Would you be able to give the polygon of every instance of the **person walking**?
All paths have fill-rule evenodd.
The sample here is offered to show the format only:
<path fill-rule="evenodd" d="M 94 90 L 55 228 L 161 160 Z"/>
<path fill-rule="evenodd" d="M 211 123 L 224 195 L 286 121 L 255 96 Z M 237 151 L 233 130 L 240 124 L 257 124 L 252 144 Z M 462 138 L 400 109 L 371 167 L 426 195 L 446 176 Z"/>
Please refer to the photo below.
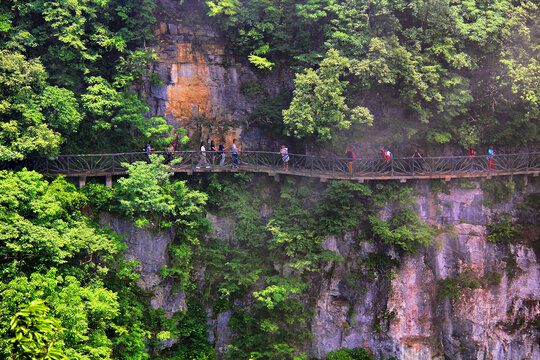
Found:
<path fill-rule="evenodd" d="M 345 153 L 348 160 L 348 164 L 350 173 L 352 174 L 353 172 L 353 162 L 356 157 L 356 155 L 349 146 L 348 148 L 347 146 Z"/>
<path fill-rule="evenodd" d="M 152 143 L 150 142 L 148 142 L 144 150 L 146 153 L 148 157 L 147 162 L 150 163 L 150 156 L 152 152 L 154 149 L 152 147 Z"/>
<path fill-rule="evenodd" d="M 215 165 L 216 157 L 216 147 L 214 141 L 215 140 L 211 140 L 210 146 L 211 156 L 212 161 L 211 165 Z"/>
<path fill-rule="evenodd" d="M 232 152 L 234 160 L 233 161 L 233 167 L 238 167 L 239 159 L 239 157 L 238 152 L 241 151 L 241 147 L 238 147 L 236 144 L 236 139 L 233 139 L 232 148 Z"/>
<path fill-rule="evenodd" d="M 225 142 L 222 140 L 218 148 L 218 157 L 219 155 L 221 159 L 219 165 L 220 166 L 224 166 L 225 162 L 226 155 L 225 150 L 229 149 L 223 143 Z"/>
<path fill-rule="evenodd" d="M 390 162 L 390 161 L 393 157 L 393 155 L 387 146 L 386 148 L 382 150 L 382 151 L 384 158 L 385 156 L 386 162 Z"/>
<path fill-rule="evenodd" d="M 495 152 L 494 153 L 493 145 L 491 145 L 488 150 L 488 153 L 487 158 L 489 161 L 489 166 L 485 168 L 487 169 L 485 170 L 493 170 L 493 164 Z"/>
<path fill-rule="evenodd" d="M 470 145 L 468 149 L 468 159 L 471 160 L 473 159 L 476 154 L 476 153 L 472 145 Z"/>
<path fill-rule="evenodd" d="M 280 153 L 282 158 L 283 164 L 285 171 L 288 171 L 288 163 L 289 161 L 288 148 L 285 147 L 285 145 L 281 145 L 281 148 Z"/>
<path fill-rule="evenodd" d="M 166 161 L 170 164 L 174 157 L 174 153 L 175 149 L 174 142 L 171 142 L 167 148 L 167 154 L 168 160 Z"/>
<path fill-rule="evenodd" d="M 412 149 L 414 149 L 414 154 L 410 157 L 413 158 L 413 172 L 415 171 L 415 167 L 419 172 L 424 172 L 424 168 L 422 162 L 423 158 L 419 151 L 417 147 L 416 146 Z"/>
<path fill-rule="evenodd" d="M 153 150 L 151 142 L 148 142 L 145 148 L 145 152 L 147 153 L 148 157 L 154 149 Z"/>
<path fill-rule="evenodd" d="M 197 168 L 201 168 L 199 167 L 201 166 L 205 166 L 206 168 L 210 168 L 209 167 L 207 164 L 206 154 L 206 150 L 204 144 L 204 142 L 201 142 L 200 149 L 200 166 L 199 166 L 195 167 Z"/>

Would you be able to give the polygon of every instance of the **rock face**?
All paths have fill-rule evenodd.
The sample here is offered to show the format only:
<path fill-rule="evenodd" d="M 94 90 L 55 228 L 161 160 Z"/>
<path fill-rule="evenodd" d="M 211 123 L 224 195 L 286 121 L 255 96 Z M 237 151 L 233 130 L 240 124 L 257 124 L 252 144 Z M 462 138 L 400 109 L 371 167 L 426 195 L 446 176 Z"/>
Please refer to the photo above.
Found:
<path fill-rule="evenodd" d="M 263 77 L 254 73 L 250 66 L 237 61 L 230 51 L 226 49 L 224 40 L 210 26 L 193 24 L 186 26 L 182 20 L 174 17 L 178 4 L 171 1 L 161 0 L 162 6 L 170 11 L 159 25 L 156 35 L 158 43 L 155 49 L 159 58 L 154 64 L 154 72 L 158 74 L 163 82 L 161 86 L 151 86 L 149 92 L 150 115 L 155 116 L 164 116 L 169 124 L 176 128 L 182 127 L 188 130 L 188 136 L 196 143 L 199 139 L 207 143 L 211 138 L 217 143 L 223 138 L 228 146 L 236 136 L 245 147 L 259 150 L 268 140 L 259 132 L 247 131 L 242 121 L 247 117 L 263 98 L 263 93 L 271 97 L 277 95 L 284 85 L 291 82 L 290 78 L 284 73 Z M 254 93 L 245 90 L 254 86 L 260 91 Z"/>
<path fill-rule="evenodd" d="M 138 228 L 130 221 L 124 220 L 107 213 L 103 213 L 100 217 L 100 225 L 109 227 L 118 234 L 125 234 L 124 241 L 127 245 L 125 256 L 126 260 L 137 260 L 140 264 L 137 270 L 141 277 L 137 280 L 137 285 L 144 289 L 152 292 L 151 305 L 153 309 L 162 309 L 167 315 L 171 315 L 175 312 L 187 309 L 184 292 L 173 292 L 174 283 L 163 279 L 159 275 L 160 269 L 166 265 L 170 265 L 170 260 L 168 252 L 168 245 L 174 240 L 175 234 L 175 230 L 170 228 L 165 231 L 158 232 L 148 228 Z"/>
<path fill-rule="evenodd" d="M 486 241 L 486 225 L 496 212 L 515 212 L 523 197 L 519 195 L 492 210 L 482 206 L 483 194 L 481 188 L 463 189 L 452 183 L 448 194 L 433 194 L 427 182 L 420 182 L 415 186 L 419 192 L 417 210 L 423 220 L 439 227 L 451 225 L 447 232 L 437 237 L 433 246 L 419 254 L 402 258 L 400 267 L 392 280 L 379 280 L 370 284 L 361 284 L 363 291 L 351 291 L 351 287 L 345 284 L 348 268 L 354 267 L 354 262 L 337 265 L 330 278 L 322 283 L 318 294 L 317 311 L 311 327 L 315 338 L 312 344 L 312 354 L 322 358 L 327 352 L 344 347 L 352 348 L 362 346 L 368 349 L 378 357 L 394 356 L 400 359 L 539 359 L 540 269 L 536 255 L 532 249 L 523 245 L 500 245 Z M 452 300 L 438 296 L 439 280 L 460 275 L 480 281 L 481 287 L 473 289 L 463 289 L 458 297 Z M 327 240 L 327 248 L 338 251 L 343 257 L 355 259 L 374 249 L 373 244 L 361 243 L 358 250 L 350 251 L 350 238 Z M 494 273 L 502 275 L 500 281 L 486 282 L 489 275 Z M 509 272 L 509 259 L 514 259 L 517 269 Z"/>
<path fill-rule="evenodd" d="M 442 232 L 429 248 L 412 256 L 403 256 L 393 252 L 385 244 L 359 243 L 350 232 L 342 237 L 330 237 L 322 244 L 326 249 L 339 253 L 346 261 L 327 265 L 326 272 L 313 280 L 310 296 L 315 299 L 316 309 L 311 325 L 313 340 L 303 350 L 317 358 L 323 358 L 330 351 L 345 347 L 349 348 L 364 347 L 378 358 L 395 357 L 404 360 L 441 359 L 504 359 L 527 360 L 540 359 L 539 332 L 540 310 L 540 269 L 537 257 L 532 249 L 522 244 L 497 244 L 486 241 L 486 226 L 498 211 L 515 214 L 524 196 L 517 194 L 510 200 L 489 209 L 483 205 L 484 193 L 478 185 L 464 188 L 457 183 L 450 183 L 446 193 L 432 191 L 429 182 L 419 181 L 414 186 L 418 193 L 416 211 L 423 220 L 440 228 Z M 128 246 L 126 257 L 141 262 L 139 286 L 154 292 L 151 306 L 163 309 L 168 314 L 185 309 L 184 295 L 171 293 L 172 284 L 159 278 L 158 270 L 168 263 L 167 245 L 174 239 L 174 230 L 157 233 L 138 228 L 129 222 L 104 214 L 100 224 L 109 226 L 119 233 L 127 234 L 125 240 Z M 401 264 L 393 275 L 380 276 L 375 280 L 351 277 L 353 270 L 359 267 L 356 260 L 374 252 L 383 252 L 400 260 Z M 231 311 L 209 316 L 209 334 L 218 354 L 224 356 L 233 337 L 229 324 Z M 460 276 L 476 280 L 482 285 L 475 288 L 464 288 L 455 299 L 440 296 L 441 280 Z M 214 232 L 210 236 L 229 240 L 234 243 L 234 218 L 208 215 L 208 219 L 214 224 Z M 527 185 L 524 192 L 539 192 L 538 186 Z M 261 218 L 267 217 L 272 209 L 261 209 Z M 492 274 L 500 274 L 493 281 L 489 280 Z M 202 280 L 204 269 L 200 269 Z"/>

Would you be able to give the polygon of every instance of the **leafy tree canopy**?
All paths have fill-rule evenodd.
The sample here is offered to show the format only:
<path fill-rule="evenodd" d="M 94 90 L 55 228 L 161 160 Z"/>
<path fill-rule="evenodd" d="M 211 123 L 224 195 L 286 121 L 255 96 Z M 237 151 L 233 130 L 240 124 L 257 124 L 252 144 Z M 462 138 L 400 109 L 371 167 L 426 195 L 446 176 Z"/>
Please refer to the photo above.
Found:
<path fill-rule="evenodd" d="M 376 127 L 396 129 L 391 141 L 398 142 L 420 141 L 435 144 L 454 143 L 463 146 L 492 143 L 520 146 L 540 141 L 538 62 L 540 7 L 533 1 L 514 2 L 502 0 L 450 2 L 446 0 L 427 1 L 313 0 L 292 3 L 272 0 L 242 2 L 225 0 L 207 1 L 209 15 L 224 31 L 227 38 L 238 54 L 251 58 L 256 66 L 268 68 L 263 60 L 279 65 L 273 69 L 290 66 L 297 71 L 294 96 L 290 106 L 283 114 L 286 133 L 303 138 L 327 140 L 339 133 L 339 128 L 348 128 L 353 135 L 364 126 L 354 119 L 359 118 L 368 123 L 372 114 Z M 334 73 L 327 79 L 320 70 L 328 67 L 330 49 L 340 52 L 340 61 L 333 65 Z M 387 110 L 391 114 L 399 113 L 402 121 L 386 114 Z M 357 111 L 347 111 L 353 105 L 360 105 Z"/>
<path fill-rule="evenodd" d="M 358 124 L 363 123 L 371 125 L 373 121 L 373 117 L 367 108 L 357 107 L 351 111 L 346 103 L 344 92 L 348 82 L 341 79 L 347 70 L 349 64 L 347 59 L 340 56 L 336 50 L 329 50 L 326 56 L 317 70 L 307 69 L 304 74 L 296 74 L 294 96 L 289 108 L 283 111 L 283 121 L 291 135 L 298 137 L 311 137 L 321 141 L 330 140 L 336 130 L 348 130 L 353 123 Z"/>

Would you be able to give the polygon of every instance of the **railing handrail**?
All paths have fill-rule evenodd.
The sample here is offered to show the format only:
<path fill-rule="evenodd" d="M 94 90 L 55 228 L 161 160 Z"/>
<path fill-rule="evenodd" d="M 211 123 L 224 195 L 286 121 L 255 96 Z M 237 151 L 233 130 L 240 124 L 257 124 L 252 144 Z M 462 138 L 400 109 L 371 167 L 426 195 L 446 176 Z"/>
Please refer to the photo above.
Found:
<path fill-rule="evenodd" d="M 289 156 L 304 157 L 311 157 L 321 159 L 346 160 L 350 161 L 359 160 L 367 161 L 376 160 L 385 160 L 387 159 L 381 156 L 377 157 L 358 157 L 354 159 L 349 159 L 348 157 L 328 156 L 304 154 L 288 153 Z M 143 151 L 139 152 L 109 153 L 85 154 L 60 154 L 51 157 L 51 159 L 70 157 L 84 157 L 107 156 L 138 155 L 144 155 L 148 152 Z M 389 160 L 421 159 L 469 159 L 470 156 L 466 155 L 453 155 L 451 156 L 423 156 L 422 158 L 404 157 L 394 157 Z M 477 154 L 472 157 L 477 158 L 492 156 L 495 157 L 504 157 L 520 155 L 540 155 L 540 152 L 529 152 L 525 153 L 509 153 L 489 155 L 487 154 Z M 203 153 L 199 150 L 182 150 L 172 152 L 164 150 L 162 151 L 153 151 L 149 154 L 164 154 Z M 280 155 L 279 151 L 272 152 L 270 151 L 246 150 L 237 150 L 237 153 L 254 153 L 265 154 Z M 213 153 L 211 152 L 233 154 L 232 150 L 215 151 L 209 150 L 205 150 L 204 153 Z"/>
<path fill-rule="evenodd" d="M 373 178 L 390 179 L 401 178 L 450 177 L 454 176 L 467 177 L 482 174 L 489 170 L 491 174 L 500 175 L 518 173 L 532 173 L 536 174 L 540 172 L 540 152 L 529 152 L 505 154 L 478 154 L 472 157 L 467 155 L 424 157 L 362 157 L 356 158 L 288 153 L 288 161 L 284 163 L 282 155 L 278 151 L 240 150 L 220 150 L 203 151 L 197 150 L 161 151 L 153 151 L 149 154 L 164 155 L 166 163 L 170 163 L 171 171 L 200 171 L 195 169 L 214 167 L 213 171 L 226 171 L 225 166 L 237 167 L 242 165 L 246 171 L 261 172 L 269 172 L 294 170 L 297 175 L 332 178 Z M 33 159 L 32 165 L 34 170 L 52 174 L 64 174 L 68 176 L 97 176 L 107 174 L 123 174 L 127 171 L 123 164 L 149 160 L 147 151 L 138 152 L 89 154 L 66 154 L 43 159 Z"/>

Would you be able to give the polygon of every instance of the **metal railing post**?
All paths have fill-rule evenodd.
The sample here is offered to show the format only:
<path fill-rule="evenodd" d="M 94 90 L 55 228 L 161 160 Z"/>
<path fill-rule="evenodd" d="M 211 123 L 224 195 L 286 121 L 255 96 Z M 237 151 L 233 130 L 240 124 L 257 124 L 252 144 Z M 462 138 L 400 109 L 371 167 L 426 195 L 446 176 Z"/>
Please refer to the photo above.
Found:
<path fill-rule="evenodd" d="M 194 166 L 194 153 L 192 152 L 190 153 L 191 161 L 191 169 L 193 172 Z"/>
<path fill-rule="evenodd" d="M 67 169 L 69 175 L 70 172 L 70 158 L 71 157 L 67 156 Z"/>
<path fill-rule="evenodd" d="M 112 155 L 112 171 L 114 174 L 115 168 L 115 155 Z"/>
<path fill-rule="evenodd" d="M 391 176 L 394 176 L 394 160 L 392 159 L 390 159 L 391 167 Z"/>
<path fill-rule="evenodd" d="M 313 158 L 311 155 L 310 159 L 311 159 L 310 170 L 310 174 L 313 178 L 314 162 Z"/>
<path fill-rule="evenodd" d="M 93 158 L 91 155 L 90 160 L 90 173 L 94 172 L 93 171 Z"/>

